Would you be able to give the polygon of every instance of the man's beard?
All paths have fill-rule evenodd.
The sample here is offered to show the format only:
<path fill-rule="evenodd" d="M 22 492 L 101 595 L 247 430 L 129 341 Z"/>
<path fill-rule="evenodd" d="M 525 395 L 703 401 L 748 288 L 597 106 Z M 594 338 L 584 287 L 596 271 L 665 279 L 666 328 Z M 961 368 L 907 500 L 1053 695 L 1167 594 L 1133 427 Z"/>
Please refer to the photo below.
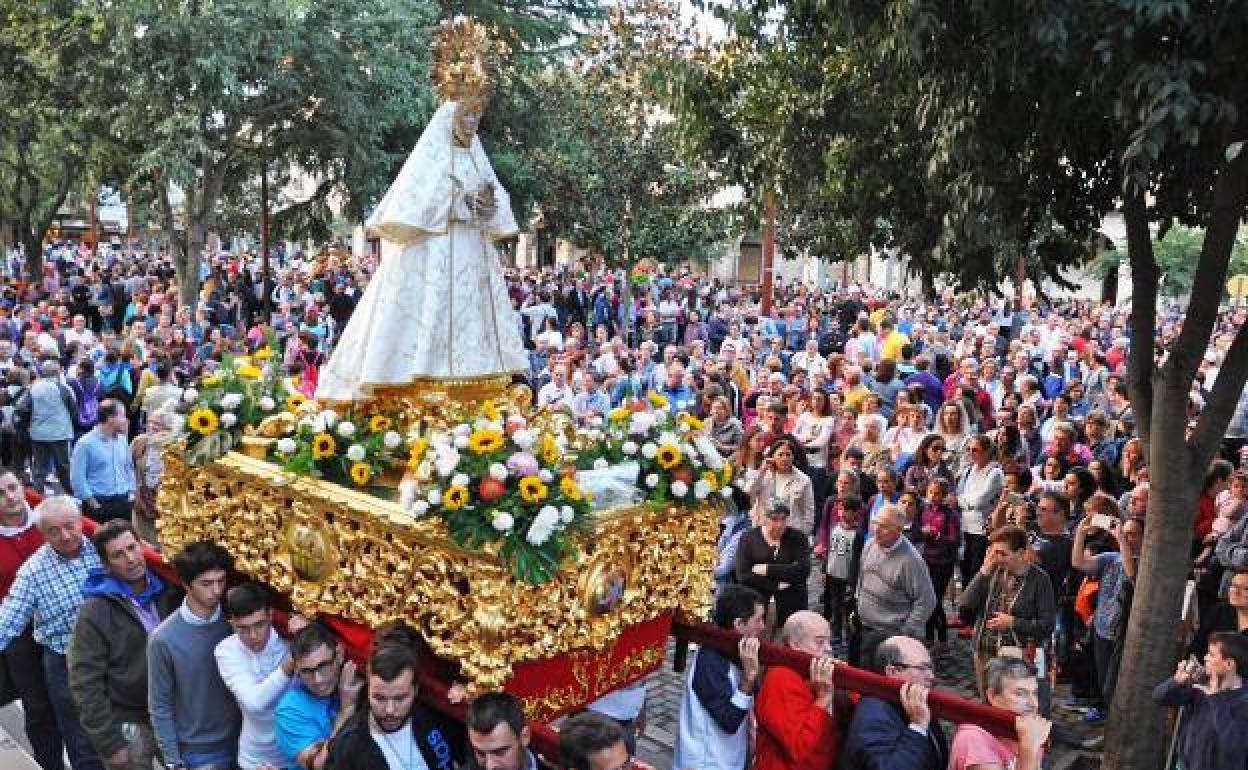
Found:
<path fill-rule="evenodd" d="M 385 733 L 394 733 L 402 729 L 408 722 L 411 716 L 412 711 L 410 709 L 400 717 L 386 718 L 380 717 L 375 714 L 372 715 L 374 721 L 379 729 Z"/>

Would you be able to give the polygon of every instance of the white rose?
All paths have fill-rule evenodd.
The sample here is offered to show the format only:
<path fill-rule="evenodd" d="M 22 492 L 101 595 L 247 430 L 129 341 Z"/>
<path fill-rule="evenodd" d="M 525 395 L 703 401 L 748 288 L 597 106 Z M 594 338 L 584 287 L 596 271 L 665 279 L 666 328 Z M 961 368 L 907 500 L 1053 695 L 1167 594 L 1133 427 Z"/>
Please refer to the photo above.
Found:
<path fill-rule="evenodd" d="M 514 526 L 514 518 L 511 513 L 505 512 L 497 512 L 492 520 L 492 526 L 497 530 L 501 532 L 510 532 Z"/>
<path fill-rule="evenodd" d="M 224 412 L 221 416 L 220 420 L 223 427 L 230 428 L 237 424 L 237 416 L 231 412 Z"/>
<path fill-rule="evenodd" d="M 193 403 L 197 401 L 199 394 L 197 390 L 193 387 L 189 387 L 184 390 L 182 398 L 187 403 Z"/>
<path fill-rule="evenodd" d="M 349 421 L 343 421 L 337 425 L 337 433 L 343 438 L 349 438 L 353 436 L 355 432 L 355 427 L 353 423 Z M 329 425 L 333 425 L 327 419 L 326 424 Z"/>
<path fill-rule="evenodd" d="M 553 475 L 548 469 L 544 469 L 539 470 L 538 476 L 541 481 L 548 484 L 553 480 Z"/>
<path fill-rule="evenodd" d="M 259 399 L 258 404 L 262 411 L 272 411 L 276 406 L 275 400 L 268 396 L 264 396 Z"/>
<path fill-rule="evenodd" d="M 639 448 L 636 442 L 630 440 L 623 443 L 621 448 L 623 453 L 630 456 L 635 455 L 639 449 Z"/>
<path fill-rule="evenodd" d="M 320 412 L 320 415 L 327 426 L 331 427 L 338 422 L 339 416 L 333 409 L 325 409 Z"/>
<path fill-rule="evenodd" d="M 466 437 L 470 435 L 472 428 L 470 425 L 461 423 L 455 426 L 452 433 L 457 436 L 462 436 Z"/>
<path fill-rule="evenodd" d="M 441 501 L 441 491 L 435 488 L 430 490 L 427 494 L 426 498 L 430 506 L 435 506 L 440 505 Z"/>
<path fill-rule="evenodd" d="M 550 537 L 553 532 L 553 527 L 543 522 L 538 516 L 532 523 L 526 535 L 526 540 L 531 544 L 537 546 L 543 545 Z"/>
<path fill-rule="evenodd" d="M 509 473 L 506 467 L 502 463 L 491 463 L 488 470 L 489 476 L 499 481 L 502 481 L 506 479 Z"/>
<path fill-rule="evenodd" d="M 220 403 L 222 408 L 228 410 L 232 410 L 236 409 L 242 404 L 243 396 L 237 393 L 226 393 L 221 399 Z"/>
<path fill-rule="evenodd" d="M 430 505 L 426 500 L 414 500 L 410 509 L 412 514 L 417 517 L 425 515 L 428 512 Z"/>
<path fill-rule="evenodd" d="M 297 450 L 297 445 L 293 438 L 286 437 L 278 440 L 276 444 L 276 451 L 282 454 L 292 454 Z"/>
<path fill-rule="evenodd" d="M 364 460 L 366 456 L 366 448 L 359 444 L 351 444 L 346 451 L 346 455 L 348 459 L 354 462 L 360 462 Z"/>
<path fill-rule="evenodd" d="M 460 458 L 459 452 L 452 447 L 442 444 L 435 446 L 436 457 L 435 458 L 435 469 L 440 477 L 445 477 L 450 476 L 458 465 Z"/>
<path fill-rule="evenodd" d="M 699 479 L 694 485 L 694 496 L 699 500 L 705 500 L 712 492 L 711 484 L 706 479 Z"/>
<path fill-rule="evenodd" d="M 645 482 L 648 487 L 652 488 L 656 487 L 659 481 L 659 478 L 657 474 L 652 473 L 645 476 Z"/>
<path fill-rule="evenodd" d="M 456 434 L 454 441 L 456 447 L 461 449 L 467 447 L 469 443 L 469 437 L 466 435 L 462 435 Z"/>
<path fill-rule="evenodd" d="M 593 467 L 598 470 L 602 470 L 607 469 L 610 465 L 609 461 L 605 458 L 600 457 L 594 461 Z"/>
<path fill-rule="evenodd" d="M 558 522 L 560 517 L 559 510 L 552 505 L 545 505 L 540 510 L 535 520 L 544 524 L 552 525 Z"/>
<path fill-rule="evenodd" d="M 531 431 L 527 429 L 518 429 L 512 436 L 512 441 L 522 450 L 527 451 L 532 448 L 536 441 L 536 435 Z"/>
<path fill-rule="evenodd" d="M 398 432 L 392 431 L 387 431 L 383 436 L 383 445 L 388 449 L 392 450 L 398 448 L 402 443 L 402 437 Z"/>
<path fill-rule="evenodd" d="M 675 497 L 682 498 L 688 493 L 688 486 L 685 481 L 677 480 L 672 483 L 670 488 L 672 493 Z"/>
<path fill-rule="evenodd" d="M 575 512 L 571 507 L 564 505 L 560 511 L 560 519 L 563 524 L 570 524 L 573 520 L 575 516 Z"/>
<path fill-rule="evenodd" d="M 654 459 L 657 454 L 658 448 L 653 442 L 648 442 L 642 445 L 641 450 L 642 455 L 647 459 Z"/>
<path fill-rule="evenodd" d="M 468 475 L 461 473 L 456 473 L 451 479 L 451 484 L 459 486 L 468 486 L 470 482 L 470 478 Z"/>

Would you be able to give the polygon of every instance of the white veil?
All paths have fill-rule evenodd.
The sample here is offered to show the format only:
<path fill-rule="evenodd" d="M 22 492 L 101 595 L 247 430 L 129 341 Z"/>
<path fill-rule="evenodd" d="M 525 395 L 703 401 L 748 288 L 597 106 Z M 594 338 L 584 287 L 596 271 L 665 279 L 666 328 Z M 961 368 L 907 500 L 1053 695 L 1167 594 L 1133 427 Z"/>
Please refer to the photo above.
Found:
<path fill-rule="evenodd" d="M 456 102 L 448 101 L 438 108 L 389 189 L 366 223 L 367 231 L 395 243 L 406 244 L 426 235 L 446 233 L 452 204 L 453 140 L 452 132 Z M 474 136 L 469 151 L 480 175 L 494 184 L 497 209 L 486 229 L 493 238 L 510 237 L 518 232 L 507 191 L 500 185 L 478 137 Z"/>

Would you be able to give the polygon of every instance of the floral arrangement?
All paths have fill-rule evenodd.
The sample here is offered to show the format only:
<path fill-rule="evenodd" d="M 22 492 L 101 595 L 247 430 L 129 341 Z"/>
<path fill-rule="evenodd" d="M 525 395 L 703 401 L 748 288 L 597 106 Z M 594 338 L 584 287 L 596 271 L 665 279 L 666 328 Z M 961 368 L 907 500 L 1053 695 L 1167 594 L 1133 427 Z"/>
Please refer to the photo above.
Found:
<path fill-rule="evenodd" d="M 186 413 L 185 427 L 187 432 L 186 457 L 190 464 L 197 465 L 214 460 L 239 443 L 244 427 L 258 424 L 267 417 L 274 415 L 297 392 L 288 380 L 278 375 L 276 369 L 268 364 L 271 348 L 265 346 L 249 356 L 226 357 L 218 369 L 198 380 L 198 386 L 184 389 L 182 406 Z"/>
<path fill-rule="evenodd" d="M 450 432 L 416 439 L 410 449 L 408 467 L 418 471 L 428 467 L 430 482 L 420 489 L 415 482 L 404 482 L 399 503 L 417 516 L 433 513 L 443 518 L 456 545 L 473 550 L 494 548 L 518 578 L 540 584 L 553 578 L 563 560 L 576 551 L 570 534 L 587 531 L 592 495 L 578 485 L 573 466 L 563 464 L 563 449 L 552 433 L 531 429 L 524 418 L 516 414 L 506 419 L 491 402 L 486 402 L 477 420 L 456 425 Z"/>
<path fill-rule="evenodd" d="M 651 391 L 643 401 L 613 409 L 602 426 L 590 430 L 585 436 L 587 446 L 578 454 L 577 465 L 583 469 L 604 469 L 623 462 L 636 461 L 640 468 L 638 483 L 650 504 L 659 506 L 674 502 L 689 505 L 700 503 L 717 494 L 727 497 L 731 495 L 732 465 L 725 461 L 705 434 L 703 421 L 686 413 L 672 414 L 666 396 Z"/>
<path fill-rule="evenodd" d="M 271 455 L 288 472 L 322 478 L 355 487 L 369 488 L 384 472 L 404 465 L 405 439 L 395 428 L 395 418 L 385 414 L 364 414 L 349 410 L 341 414 L 332 409 L 324 409 L 297 392 L 289 397 L 286 404 L 289 413 L 300 415 L 291 434 L 278 439 L 273 446 Z"/>

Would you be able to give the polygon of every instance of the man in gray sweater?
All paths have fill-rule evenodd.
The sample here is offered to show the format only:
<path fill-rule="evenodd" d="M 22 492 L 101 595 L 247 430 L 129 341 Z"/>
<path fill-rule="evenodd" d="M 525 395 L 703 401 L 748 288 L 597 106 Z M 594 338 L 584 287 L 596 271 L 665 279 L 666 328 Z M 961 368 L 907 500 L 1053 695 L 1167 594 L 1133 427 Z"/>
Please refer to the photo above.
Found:
<path fill-rule="evenodd" d="M 27 429 L 31 442 L 32 486 L 42 494 L 47 494 L 46 483 L 47 465 L 52 463 L 63 492 L 69 493 L 71 489 L 70 468 L 70 446 L 74 436 L 74 419 L 77 408 L 72 390 L 61 380 L 61 366 L 56 360 L 46 360 L 39 365 L 40 378 L 31 384 L 16 406 L 15 411 L 22 428 Z"/>
<path fill-rule="evenodd" d="M 905 635 L 922 640 L 927 621 L 936 607 L 937 599 L 928 569 L 920 554 L 902 533 L 905 526 L 905 515 L 896 505 L 888 504 L 880 509 L 874 522 L 874 535 L 864 548 L 861 559 L 856 592 L 856 612 L 858 620 L 850 643 L 849 656 L 850 665 L 868 667 L 874 663 L 875 650 L 882 641 L 894 635 Z"/>
<path fill-rule="evenodd" d="M 192 543 L 173 558 L 173 565 L 186 588 L 186 598 L 180 608 L 168 616 L 152 634 L 148 644 L 148 697 L 150 714 L 159 749 L 170 770 L 223 770 L 234 767 L 241 717 L 235 701 L 213 663 L 215 646 L 233 632 L 220 607 L 232 561 L 226 550 L 210 542 Z"/>

